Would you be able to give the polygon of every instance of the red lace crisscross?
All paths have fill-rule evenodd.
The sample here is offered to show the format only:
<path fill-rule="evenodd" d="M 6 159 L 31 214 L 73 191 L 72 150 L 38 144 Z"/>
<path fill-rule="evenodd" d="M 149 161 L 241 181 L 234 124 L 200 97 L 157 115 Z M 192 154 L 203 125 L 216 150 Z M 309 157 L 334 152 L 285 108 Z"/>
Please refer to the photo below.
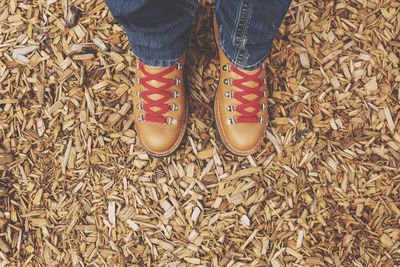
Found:
<path fill-rule="evenodd" d="M 152 74 L 145 69 L 143 64 L 140 62 L 139 67 L 140 71 L 143 73 L 143 77 L 141 77 L 139 82 L 148 90 L 141 91 L 141 96 L 145 102 L 142 107 L 144 111 L 143 121 L 148 121 L 162 123 L 167 123 L 167 119 L 164 115 L 170 110 L 170 106 L 166 102 L 172 97 L 171 92 L 166 91 L 176 84 L 174 79 L 165 78 L 165 76 L 177 69 L 175 65 L 168 67 L 157 73 Z M 164 84 L 162 86 L 156 87 L 150 84 L 149 81 L 154 81 L 159 82 Z M 156 100 L 155 100 L 150 97 L 156 95 L 163 96 Z"/>
<path fill-rule="evenodd" d="M 261 121 L 258 115 L 257 115 L 261 108 L 260 102 L 263 96 L 263 93 L 260 89 L 265 80 L 259 78 L 262 68 L 259 69 L 256 73 L 252 74 L 248 74 L 240 70 L 236 67 L 232 65 L 231 70 L 242 78 L 236 79 L 232 81 L 232 85 L 242 90 L 234 93 L 234 98 L 241 103 L 236 107 L 236 111 L 240 114 L 236 119 L 236 123 L 256 123 Z M 251 87 L 246 85 L 247 82 L 254 82 L 258 84 L 254 87 Z M 251 95 L 257 96 L 251 100 L 245 98 Z"/>

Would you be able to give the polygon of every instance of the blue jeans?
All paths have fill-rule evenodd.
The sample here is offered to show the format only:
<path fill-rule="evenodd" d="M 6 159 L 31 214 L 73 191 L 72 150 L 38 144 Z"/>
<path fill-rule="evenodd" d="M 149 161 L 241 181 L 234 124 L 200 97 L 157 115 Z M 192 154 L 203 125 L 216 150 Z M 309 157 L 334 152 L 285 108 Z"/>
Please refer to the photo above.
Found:
<path fill-rule="evenodd" d="M 124 27 L 135 55 L 146 64 L 153 66 L 169 66 L 175 64 L 184 52 L 188 41 L 190 28 L 198 11 L 198 0 L 105 0 L 112 14 Z M 225 53 L 232 63 L 238 67 L 249 70 L 258 68 L 269 52 L 274 37 L 289 7 L 291 0 L 216 0 L 216 15 L 220 33 L 221 45 Z"/>

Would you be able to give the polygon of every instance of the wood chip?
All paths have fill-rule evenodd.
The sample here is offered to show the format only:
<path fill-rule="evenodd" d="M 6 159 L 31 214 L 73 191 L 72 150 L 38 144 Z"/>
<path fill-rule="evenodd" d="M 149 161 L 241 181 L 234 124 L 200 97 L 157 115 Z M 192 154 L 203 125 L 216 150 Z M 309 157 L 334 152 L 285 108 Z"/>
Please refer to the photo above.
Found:
<path fill-rule="evenodd" d="M 93 45 L 94 44 L 99 48 L 104 51 L 108 51 L 108 47 L 104 42 L 104 41 L 97 37 L 94 37 L 92 41 L 93 41 Z"/>
<path fill-rule="evenodd" d="M 67 28 L 71 28 L 75 26 L 81 13 L 81 10 L 74 5 L 70 5 L 68 8 L 66 19 L 66 24 Z"/>
<path fill-rule="evenodd" d="M 213 157 L 213 148 L 208 148 L 210 149 L 203 150 L 199 152 L 198 151 L 198 155 L 199 159 L 203 160 L 209 158 Z"/>
<path fill-rule="evenodd" d="M 300 62 L 303 67 L 307 69 L 311 68 L 310 67 L 310 63 L 309 58 L 307 52 L 301 52 L 300 55 Z"/>
<path fill-rule="evenodd" d="M 200 214 L 201 211 L 200 210 L 198 207 L 195 207 L 192 213 L 191 217 L 192 221 L 196 223 Z"/>
<path fill-rule="evenodd" d="M 110 222 L 112 227 L 115 227 L 116 226 L 116 222 L 115 205 L 116 207 L 115 201 L 110 201 L 108 204 L 108 216 L 109 222 Z"/>
<path fill-rule="evenodd" d="M 368 95 L 370 95 L 377 91 L 378 89 L 377 80 L 376 82 L 376 77 L 374 77 L 368 81 L 365 85 L 365 89 Z"/>

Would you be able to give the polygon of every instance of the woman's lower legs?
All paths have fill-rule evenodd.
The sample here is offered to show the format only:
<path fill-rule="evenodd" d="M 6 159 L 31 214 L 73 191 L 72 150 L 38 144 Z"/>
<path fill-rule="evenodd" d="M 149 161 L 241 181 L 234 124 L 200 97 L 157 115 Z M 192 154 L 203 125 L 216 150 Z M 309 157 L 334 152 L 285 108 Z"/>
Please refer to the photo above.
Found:
<path fill-rule="evenodd" d="M 110 10 L 116 20 L 122 24 L 128 36 L 133 51 L 138 58 L 146 64 L 153 66 L 170 66 L 177 62 L 184 52 L 186 47 L 189 35 L 189 31 L 198 8 L 198 2 L 195 0 L 106 0 Z"/>
<path fill-rule="evenodd" d="M 249 70 L 258 68 L 270 50 L 274 36 L 278 30 L 281 23 L 290 5 L 291 0 L 216 0 L 216 15 L 219 28 L 221 45 L 228 58 L 237 66 Z"/>

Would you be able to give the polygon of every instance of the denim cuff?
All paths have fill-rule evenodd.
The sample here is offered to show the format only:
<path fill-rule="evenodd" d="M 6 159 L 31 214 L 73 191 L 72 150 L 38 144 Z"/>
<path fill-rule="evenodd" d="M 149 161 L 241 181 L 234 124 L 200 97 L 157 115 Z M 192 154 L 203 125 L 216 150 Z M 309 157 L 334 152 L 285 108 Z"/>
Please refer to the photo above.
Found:
<path fill-rule="evenodd" d="M 239 68 L 240 69 L 247 70 L 249 71 L 258 69 L 261 66 L 264 61 L 266 57 L 266 56 L 254 64 L 250 65 L 245 65 L 240 63 L 233 59 L 233 56 L 229 55 L 226 48 L 225 49 L 220 39 L 220 46 L 225 55 L 234 66 Z"/>
<path fill-rule="evenodd" d="M 268 55 L 270 51 L 274 37 L 285 15 L 291 1 L 289 0 L 281 0 L 255 1 L 251 0 L 223 1 L 221 0 L 216 7 L 216 18 L 218 26 L 221 47 L 228 59 L 236 66 L 242 69 L 249 70 L 254 70 L 260 67 L 260 66 Z"/>
<path fill-rule="evenodd" d="M 249 71 L 258 69 L 262 64 L 264 61 L 266 57 L 266 56 L 263 57 L 255 63 L 253 64 L 243 64 L 239 62 L 240 61 L 234 58 L 238 58 L 232 50 L 231 53 L 231 54 L 227 51 L 230 51 L 230 50 L 225 47 L 224 44 L 225 43 L 223 39 L 222 41 L 221 34 L 221 27 L 223 27 L 219 25 L 218 27 L 219 35 L 219 43 L 222 50 L 225 55 L 234 66 L 244 70 L 248 70 Z"/>
<path fill-rule="evenodd" d="M 136 45 L 133 43 L 135 39 L 135 33 L 129 31 L 129 29 L 125 28 L 126 33 L 130 42 L 132 51 L 135 57 L 145 64 L 154 67 L 168 67 L 176 64 L 183 55 L 184 51 L 181 53 L 178 52 L 178 50 L 173 50 L 172 52 L 166 49 L 160 49 L 156 52 L 159 54 L 151 56 L 154 53 L 151 53 L 149 48 L 147 47 Z"/>
<path fill-rule="evenodd" d="M 169 67 L 174 65 L 177 64 L 180 58 L 180 57 L 176 59 L 168 60 L 149 59 L 144 59 L 139 57 L 134 53 L 135 57 L 137 57 L 140 61 L 149 66 L 154 67 Z"/>
<path fill-rule="evenodd" d="M 158 26 L 146 27 L 142 26 L 147 24 L 152 25 L 149 21 L 145 21 L 138 25 L 135 20 L 129 19 L 124 24 L 124 29 L 128 37 L 134 55 L 144 64 L 156 67 L 168 67 L 176 64 L 185 52 L 190 34 L 190 28 L 193 22 L 194 17 L 198 10 L 197 6 L 198 4 L 197 0 L 171 0 L 175 5 L 168 9 L 168 14 L 165 14 L 165 7 L 161 9 L 153 6 L 155 14 L 148 14 L 148 17 L 155 16 L 161 19 Z M 156 5 L 158 1 L 149 1 L 148 5 Z"/>

